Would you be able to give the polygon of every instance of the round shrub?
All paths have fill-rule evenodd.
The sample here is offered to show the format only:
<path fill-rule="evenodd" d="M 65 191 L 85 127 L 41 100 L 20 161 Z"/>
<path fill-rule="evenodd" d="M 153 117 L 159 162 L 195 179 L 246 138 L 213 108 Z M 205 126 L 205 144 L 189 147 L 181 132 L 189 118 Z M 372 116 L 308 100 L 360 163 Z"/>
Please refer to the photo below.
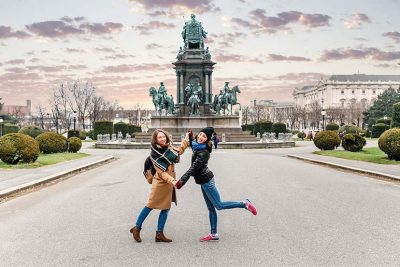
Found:
<path fill-rule="evenodd" d="M 26 163 L 35 162 L 39 156 L 39 146 L 37 141 L 31 137 L 27 135 L 19 133 L 11 133 L 4 136 L 0 138 L 0 159 L 4 162 L 8 164 L 16 164 L 19 162 L 24 162 Z"/>
<path fill-rule="evenodd" d="M 68 152 L 76 153 L 77 152 L 81 149 L 82 145 L 81 139 L 76 137 L 72 137 L 67 140 L 68 142 Z"/>
<path fill-rule="evenodd" d="M 340 144 L 340 139 L 337 132 L 335 131 L 322 131 L 315 135 L 314 139 L 314 143 L 316 147 L 322 150 L 332 150 L 339 146 Z"/>
<path fill-rule="evenodd" d="M 345 134 L 342 140 L 342 146 L 345 150 L 353 152 L 356 152 L 362 150 L 362 149 L 366 144 L 366 139 L 363 137 L 359 135 L 355 134 Z"/>
<path fill-rule="evenodd" d="M 372 138 L 376 138 L 380 137 L 382 133 L 389 129 L 389 126 L 387 124 L 381 123 L 379 123 L 372 126 L 372 135 L 371 133 Z"/>
<path fill-rule="evenodd" d="M 300 137 L 303 141 L 304 139 L 306 136 L 306 134 L 304 132 L 299 132 L 297 135 L 299 139 Z"/>
<path fill-rule="evenodd" d="M 376 124 L 382 123 L 388 125 L 386 126 L 390 126 L 392 122 L 392 119 L 389 117 L 385 118 L 387 119 L 383 118 L 379 119 L 376 121 Z"/>
<path fill-rule="evenodd" d="M 94 132 L 95 131 L 91 130 L 86 133 L 87 137 L 88 137 L 93 140 L 94 138 L 93 134 L 94 136 Z"/>
<path fill-rule="evenodd" d="M 378 140 L 378 145 L 381 150 L 385 153 L 387 154 L 389 159 L 394 159 L 399 162 L 400 158 L 400 128 L 393 128 L 391 129 L 386 131 L 382 134 Z"/>
<path fill-rule="evenodd" d="M 23 128 L 19 130 L 19 133 L 25 134 L 31 136 L 32 138 L 36 138 L 36 137 L 44 132 L 44 130 L 43 129 L 39 127 L 34 125 L 30 125 L 30 126 L 23 127 Z"/>
<path fill-rule="evenodd" d="M 271 131 L 275 133 L 276 137 L 278 137 L 278 134 L 281 133 L 286 133 L 286 124 L 284 123 L 277 122 L 272 125 Z"/>
<path fill-rule="evenodd" d="M 88 134 L 84 131 L 80 131 L 79 134 L 80 141 L 81 140 L 86 140 L 86 135 Z"/>
<path fill-rule="evenodd" d="M 330 123 L 326 125 L 326 130 L 330 130 L 335 131 L 339 129 L 339 125 L 334 123 Z"/>
<path fill-rule="evenodd" d="M 364 131 L 361 128 L 356 126 L 357 125 L 348 124 L 346 125 L 344 125 L 340 127 L 338 131 L 341 132 L 345 131 L 346 133 L 350 133 L 359 134 Z"/>
<path fill-rule="evenodd" d="M 66 152 L 67 150 L 67 139 L 63 136 L 54 132 L 46 132 L 36 137 L 36 139 L 39 143 L 40 151 L 46 154 Z"/>

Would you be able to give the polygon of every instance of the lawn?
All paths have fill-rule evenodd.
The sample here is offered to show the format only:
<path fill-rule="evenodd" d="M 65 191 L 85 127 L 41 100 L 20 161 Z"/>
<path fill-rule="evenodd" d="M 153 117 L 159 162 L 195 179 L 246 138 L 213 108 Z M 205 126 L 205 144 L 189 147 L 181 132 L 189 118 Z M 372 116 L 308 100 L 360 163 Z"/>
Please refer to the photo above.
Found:
<path fill-rule="evenodd" d="M 377 147 L 371 147 L 369 148 L 364 148 L 362 151 L 358 152 L 353 152 L 341 150 L 316 151 L 312 153 L 316 154 L 335 157 L 347 159 L 363 161 L 376 163 L 381 164 L 400 164 L 400 161 L 390 160 L 388 159 L 386 154 L 383 152 Z"/>
<path fill-rule="evenodd" d="M 0 168 L 3 169 L 27 169 L 40 167 L 54 164 L 66 161 L 73 160 L 89 156 L 89 154 L 83 153 L 55 153 L 53 154 L 40 154 L 40 155 L 36 162 L 32 163 L 22 163 L 14 165 L 10 165 L 0 161 Z"/>

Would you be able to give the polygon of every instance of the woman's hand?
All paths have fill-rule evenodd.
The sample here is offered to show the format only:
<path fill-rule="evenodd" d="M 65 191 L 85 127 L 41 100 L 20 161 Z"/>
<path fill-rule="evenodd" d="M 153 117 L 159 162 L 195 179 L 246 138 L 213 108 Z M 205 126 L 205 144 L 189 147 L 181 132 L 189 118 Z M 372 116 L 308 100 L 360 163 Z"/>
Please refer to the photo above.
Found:
<path fill-rule="evenodd" d="M 173 186 L 175 187 L 177 183 L 177 181 L 175 179 L 172 183 Z"/>
<path fill-rule="evenodd" d="M 180 150 L 179 148 L 172 146 L 172 149 L 177 152 L 181 151 Z"/>

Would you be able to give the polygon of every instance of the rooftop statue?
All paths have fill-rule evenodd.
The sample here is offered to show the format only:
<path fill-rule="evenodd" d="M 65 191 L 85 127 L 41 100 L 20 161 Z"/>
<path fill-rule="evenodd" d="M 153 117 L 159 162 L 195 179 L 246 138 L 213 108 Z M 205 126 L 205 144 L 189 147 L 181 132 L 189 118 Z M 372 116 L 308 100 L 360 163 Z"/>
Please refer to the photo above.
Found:
<path fill-rule="evenodd" d="M 182 37 L 184 41 L 185 45 L 184 47 L 187 48 L 204 48 L 203 38 L 206 38 L 207 33 L 203 28 L 201 24 L 201 22 L 196 21 L 195 16 L 194 14 L 191 14 L 191 20 L 187 22 L 185 22 L 182 33 Z"/>

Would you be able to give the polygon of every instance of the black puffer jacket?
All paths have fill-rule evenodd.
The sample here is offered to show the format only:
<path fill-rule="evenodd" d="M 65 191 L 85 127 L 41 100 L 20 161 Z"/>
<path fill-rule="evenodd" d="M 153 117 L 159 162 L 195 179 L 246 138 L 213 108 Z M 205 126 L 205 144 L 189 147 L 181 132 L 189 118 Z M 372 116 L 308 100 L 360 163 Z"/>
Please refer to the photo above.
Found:
<path fill-rule="evenodd" d="M 210 171 L 207 165 L 208 165 L 208 161 L 210 157 L 210 153 L 207 149 L 203 149 L 198 151 L 193 151 L 191 167 L 188 170 L 180 179 L 177 184 L 177 188 L 179 188 L 183 186 L 189 179 L 192 175 L 195 179 L 196 184 L 202 184 L 206 183 L 211 180 L 214 176 L 212 172 L 213 171 Z"/>

